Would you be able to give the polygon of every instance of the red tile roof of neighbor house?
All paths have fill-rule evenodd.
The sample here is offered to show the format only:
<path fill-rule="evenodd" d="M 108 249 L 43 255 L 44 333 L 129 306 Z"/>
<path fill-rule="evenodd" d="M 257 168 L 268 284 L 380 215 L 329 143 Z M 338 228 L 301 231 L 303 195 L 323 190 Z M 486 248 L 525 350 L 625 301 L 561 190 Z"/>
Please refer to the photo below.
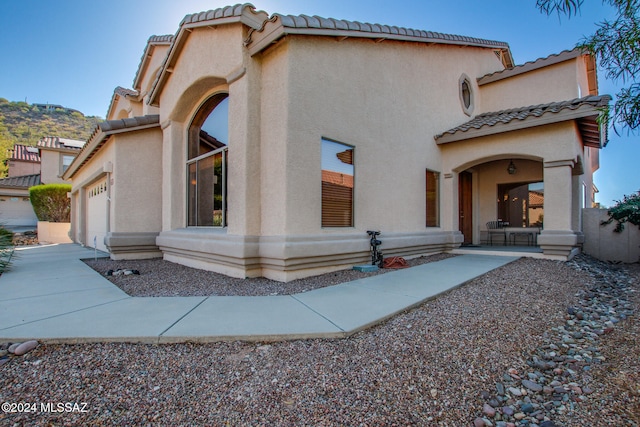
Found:
<path fill-rule="evenodd" d="M 536 191 L 529 191 L 529 206 L 530 208 L 539 207 L 543 207 L 544 205 L 544 195 L 542 192 Z"/>
<path fill-rule="evenodd" d="M 593 146 L 599 146 L 602 138 L 606 141 L 606 135 L 602 136 L 596 119 L 601 114 L 599 109 L 606 107 L 611 99 L 607 94 L 600 96 L 591 96 L 567 101 L 536 105 L 480 114 L 470 121 L 439 134 L 434 137 L 439 144 L 483 136 L 545 124 L 569 120 L 578 120 L 580 130 L 586 145 Z M 502 126 L 512 126 L 506 129 Z"/>
<path fill-rule="evenodd" d="M 26 188 L 41 184 L 40 174 L 31 174 L 33 175 L 18 176 L 0 179 L 0 187 Z"/>
<path fill-rule="evenodd" d="M 84 141 L 70 139 L 57 137 L 45 137 L 38 140 L 37 147 L 41 148 L 45 148 L 57 150 L 66 150 L 79 151 L 82 147 L 84 145 Z"/>
<path fill-rule="evenodd" d="M 352 188 L 354 187 L 354 179 L 353 175 L 349 175 L 338 172 L 326 170 L 322 170 L 322 179 L 321 177 L 322 182 L 339 185 L 342 186 Z"/>
<path fill-rule="evenodd" d="M 14 160 L 21 161 L 38 163 L 41 161 L 38 149 L 35 147 L 18 144 L 14 144 L 13 149 L 8 150 L 11 152 L 9 160 Z"/>

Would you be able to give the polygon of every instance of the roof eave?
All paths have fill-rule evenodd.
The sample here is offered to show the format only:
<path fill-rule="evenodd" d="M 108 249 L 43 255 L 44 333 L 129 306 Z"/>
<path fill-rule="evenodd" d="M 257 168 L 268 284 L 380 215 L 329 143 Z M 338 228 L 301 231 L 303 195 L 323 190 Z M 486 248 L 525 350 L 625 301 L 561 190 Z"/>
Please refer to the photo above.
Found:
<path fill-rule="evenodd" d="M 504 43 L 490 43 L 474 42 L 470 40 L 445 40 L 438 38 L 415 36 L 408 34 L 399 34 L 375 32 L 359 31 L 344 29 L 321 28 L 305 27 L 292 27 L 283 25 L 281 18 L 276 14 L 272 18 L 265 22 L 264 28 L 260 30 L 260 34 L 253 33 L 253 37 L 246 42 L 250 55 L 253 56 L 287 35 L 299 35 L 322 36 L 336 37 L 341 39 L 352 38 L 365 38 L 380 41 L 389 40 L 415 42 L 429 44 L 439 44 L 461 46 L 468 46 L 485 48 L 502 51 L 501 59 L 504 65 L 508 66 L 513 63 L 512 55 L 508 46 Z"/>
<path fill-rule="evenodd" d="M 73 178 L 81 167 L 91 159 L 95 154 L 108 140 L 110 136 L 123 133 L 134 132 L 149 129 L 160 126 L 159 122 L 153 122 L 139 125 L 137 126 L 126 127 L 104 131 L 98 126 L 95 133 L 92 136 L 69 166 L 62 176 L 65 181 Z"/>
<path fill-rule="evenodd" d="M 65 181 L 73 178 L 82 165 L 84 165 L 90 156 L 98 150 L 106 141 L 106 133 L 101 131 L 95 133 L 92 137 L 81 151 L 71 163 L 61 177 Z"/>
<path fill-rule="evenodd" d="M 539 117 L 531 116 L 521 120 L 515 119 L 507 123 L 498 123 L 492 126 L 485 125 L 477 129 L 470 129 L 466 131 L 458 131 L 454 133 L 446 133 L 435 138 L 438 145 L 499 134 L 562 122 L 589 118 L 595 120 L 602 114 L 597 108 L 592 105 L 585 105 L 573 110 L 565 110 L 556 113 L 548 112 Z M 602 147 L 602 132 L 597 145 L 597 148 Z M 590 146 L 596 146 L 592 141 L 584 144 Z"/>
<path fill-rule="evenodd" d="M 168 41 L 148 41 L 143 54 L 141 62 L 134 78 L 133 85 L 133 89 L 141 92 L 141 88 L 142 80 L 148 68 L 154 53 L 156 46 L 170 46 L 172 42 Z"/>
<path fill-rule="evenodd" d="M 498 71 L 478 78 L 477 81 L 480 86 L 498 81 L 536 70 L 571 60 L 586 54 L 577 48 L 570 51 L 564 51 L 558 54 L 549 56 L 544 58 L 540 58 L 534 61 L 527 62 L 521 65 L 508 67 L 504 70 Z"/>
<path fill-rule="evenodd" d="M 246 25 L 251 28 L 256 29 L 260 29 L 269 16 L 265 11 L 256 11 L 253 5 L 249 4 L 233 6 L 235 7 L 242 7 L 241 14 L 193 22 L 184 22 L 189 17 L 185 17 L 170 47 L 158 77 L 154 83 L 150 92 L 148 103 L 149 105 L 159 107 L 159 97 L 176 63 L 180 53 L 190 33 L 195 29 L 205 27 L 214 27 L 239 23 Z"/>
<path fill-rule="evenodd" d="M 39 150 L 59 152 L 63 153 L 76 154 L 80 151 L 80 148 L 76 148 L 56 147 L 38 147 Z"/>

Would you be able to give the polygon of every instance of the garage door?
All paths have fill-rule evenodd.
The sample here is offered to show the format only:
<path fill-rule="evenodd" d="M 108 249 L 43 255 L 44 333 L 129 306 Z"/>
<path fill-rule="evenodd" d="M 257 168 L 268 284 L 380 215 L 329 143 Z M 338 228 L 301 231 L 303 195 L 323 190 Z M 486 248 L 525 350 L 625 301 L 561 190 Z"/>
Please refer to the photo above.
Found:
<path fill-rule="evenodd" d="M 107 251 L 104 241 L 107 231 L 107 186 L 106 179 L 98 183 L 91 186 L 87 192 L 87 216 L 86 220 L 87 234 L 86 246 L 93 247 L 95 241 L 95 246 L 98 250 Z"/>
<path fill-rule="evenodd" d="M 11 227 L 22 226 L 26 226 L 35 227 L 37 223 L 37 218 L 33 210 L 33 208 L 28 197 L 10 196 L 0 196 L 0 224 Z"/>

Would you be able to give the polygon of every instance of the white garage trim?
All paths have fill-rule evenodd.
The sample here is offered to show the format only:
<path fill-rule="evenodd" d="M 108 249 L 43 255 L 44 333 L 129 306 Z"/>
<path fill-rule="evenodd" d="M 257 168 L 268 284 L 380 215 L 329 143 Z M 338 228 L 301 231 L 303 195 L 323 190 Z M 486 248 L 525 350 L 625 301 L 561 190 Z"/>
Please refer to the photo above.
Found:
<path fill-rule="evenodd" d="M 93 247 L 102 251 L 108 252 L 105 242 L 105 238 L 109 230 L 108 222 L 109 220 L 108 207 L 108 188 L 107 179 L 103 179 L 88 187 L 87 186 L 86 195 L 87 200 L 86 204 L 87 208 L 86 219 L 86 246 Z"/>

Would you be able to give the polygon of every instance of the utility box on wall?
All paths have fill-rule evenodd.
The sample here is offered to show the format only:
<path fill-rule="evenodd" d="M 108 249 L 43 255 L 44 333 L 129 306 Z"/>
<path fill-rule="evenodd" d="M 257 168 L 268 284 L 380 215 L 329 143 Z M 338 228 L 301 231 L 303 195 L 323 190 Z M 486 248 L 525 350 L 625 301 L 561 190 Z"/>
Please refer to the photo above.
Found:
<path fill-rule="evenodd" d="M 583 249 L 585 253 L 603 261 L 630 263 L 640 262 L 640 229 L 636 226 L 632 224 L 626 223 L 623 231 L 620 234 L 614 231 L 616 225 L 615 221 L 607 225 L 601 225 L 602 221 L 605 221 L 609 219 L 606 209 L 587 208 L 583 210 L 583 230 L 585 237 Z"/>

